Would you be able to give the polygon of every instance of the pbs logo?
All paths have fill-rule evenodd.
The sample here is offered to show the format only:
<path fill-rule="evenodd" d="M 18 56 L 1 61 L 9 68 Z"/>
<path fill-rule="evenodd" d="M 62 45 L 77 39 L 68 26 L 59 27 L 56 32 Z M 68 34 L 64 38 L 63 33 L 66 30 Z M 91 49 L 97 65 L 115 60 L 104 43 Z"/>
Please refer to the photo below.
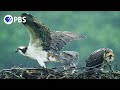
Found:
<path fill-rule="evenodd" d="M 10 15 L 6 15 L 4 18 L 4 23 L 7 24 L 12 24 L 14 22 L 15 23 L 16 22 L 21 23 L 25 23 L 26 21 L 26 17 L 13 17 Z"/>
<path fill-rule="evenodd" d="M 10 15 L 6 15 L 4 18 L 4 22 L 7 24 L 11 24 L 13 21 L 13 17 Z"/>

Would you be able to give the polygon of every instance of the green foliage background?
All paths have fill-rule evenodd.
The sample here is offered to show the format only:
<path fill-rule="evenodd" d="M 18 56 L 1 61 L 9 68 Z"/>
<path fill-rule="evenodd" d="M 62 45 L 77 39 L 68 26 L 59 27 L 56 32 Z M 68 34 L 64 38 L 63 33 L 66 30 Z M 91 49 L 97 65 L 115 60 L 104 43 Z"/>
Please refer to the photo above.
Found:
<path fill-rule="evenodd" d="M 120 54 L 120 12 L 118 11 L 0 11 L 0 69 L 5 68 L 10 68 L 15 66 L 16 67 L 20 65 L 21 64 L 25 67 L 35 67 L 40 65 L 35 61 L 31 59 L 25 57 L 17 53 L 15 53 L 16 48 L 22 45 L 26 45 L 27 46 L 29 41 L 29 37 L 25 27 L 20 23 L 13 23 L 10 25 L 6 25 L 3 21 L 4 16 L 8 14 L 12 15 L 13 16 L 19 16 L 24 12 L 30 13 L 31 14 L 35 16 L 51 29 L 53 31 L 69 31 L 79 33 L 87 36 L 87 39 L 86 39 L 79 41 L 74 41 L 68 44 L 63 50 L 67 50 L 78 51 L 79 53 L 79 64 L 80 66 L 84 66 L 85 64 L 85 60 L 88 56 L 92 52 L 97 49 L 101 48 L 106 47 L 113 49 L 115 55 L 115 59 L 114 63 L 118 63 L 117 64 L 120 69 L 120 60 L 119 62 Z M 49 62 L 48 67 L 53 67 L 59 65 L 56 63 L 50 63 Z"/>

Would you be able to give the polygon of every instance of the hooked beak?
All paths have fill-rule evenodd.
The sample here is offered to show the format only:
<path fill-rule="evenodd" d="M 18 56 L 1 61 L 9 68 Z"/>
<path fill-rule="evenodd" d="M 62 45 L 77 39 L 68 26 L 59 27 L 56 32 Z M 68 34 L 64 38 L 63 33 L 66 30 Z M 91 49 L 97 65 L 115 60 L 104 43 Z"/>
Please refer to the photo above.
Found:
<path fill-rule="evenodd" d="M 19 52 L 17 51 L 16 49 L 15 53 Z"/>
<path fill-rule="evenodd" d="M 16 54 L 18 52 L 18 48 L 15 52 Z"/>

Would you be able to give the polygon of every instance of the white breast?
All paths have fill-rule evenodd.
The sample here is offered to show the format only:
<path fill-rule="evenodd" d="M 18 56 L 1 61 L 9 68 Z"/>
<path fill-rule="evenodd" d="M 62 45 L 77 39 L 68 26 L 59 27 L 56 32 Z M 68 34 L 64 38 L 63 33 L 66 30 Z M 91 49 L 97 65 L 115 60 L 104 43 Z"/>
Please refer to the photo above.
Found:
<path fill-rule="evenodd" d="M 42 49 L 42 47 L 37 48 L 32 46 L 28 46 L 28 47 L 27 51 L 25 55 L 28 57 L 32 58 L 33 60 L 37 60 L 40 65 L 41 66 L 45 68 L 46 68 L 45 62 L 54 61 L 55 61 L 57 60 L 53 57 L 49 57 L 49 60 L 48 57 L 48 52 Z"/>
<path fill-rule="evenodd" d="M 42 47 L 36 48 L 32 46 L 29 46 L 27 52 L 26 51 L 26 56 L 27 56 L 35 60 L 39 60 L 43 62 L 49 61 L 47 59 L 47 52 L 42 50 Z"/>

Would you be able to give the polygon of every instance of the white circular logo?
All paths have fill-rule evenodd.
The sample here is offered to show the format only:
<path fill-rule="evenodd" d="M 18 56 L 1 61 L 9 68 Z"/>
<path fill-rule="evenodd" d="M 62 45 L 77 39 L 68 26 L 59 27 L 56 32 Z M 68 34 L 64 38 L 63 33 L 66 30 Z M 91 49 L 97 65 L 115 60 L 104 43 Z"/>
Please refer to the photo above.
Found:
<path fill-rule="evenodd" d="M 6 15 L 4 18 L 4 22 L 7 24 L 11 24 L 13 21 L 13 17 L 10 15 Z"/>

